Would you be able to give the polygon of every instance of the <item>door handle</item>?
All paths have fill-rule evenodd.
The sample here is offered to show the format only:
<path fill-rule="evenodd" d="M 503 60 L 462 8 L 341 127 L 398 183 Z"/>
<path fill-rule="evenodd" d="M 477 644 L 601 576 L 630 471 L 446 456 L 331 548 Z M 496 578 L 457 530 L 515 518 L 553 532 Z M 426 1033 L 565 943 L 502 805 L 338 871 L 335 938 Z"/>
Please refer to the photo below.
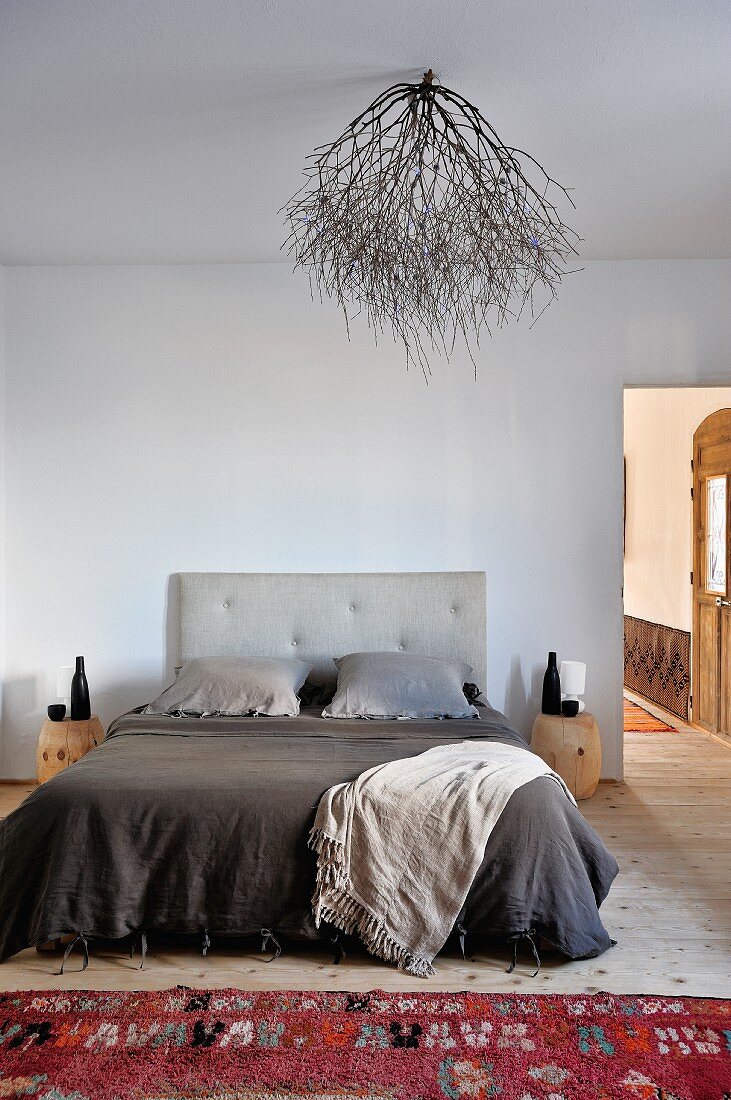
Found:
<path fill-rule="evenodd" d="M 731 607 L 731 600 L 724 600 L 720 596 L 716 598 L 715 603 L 717 607 Z"/>

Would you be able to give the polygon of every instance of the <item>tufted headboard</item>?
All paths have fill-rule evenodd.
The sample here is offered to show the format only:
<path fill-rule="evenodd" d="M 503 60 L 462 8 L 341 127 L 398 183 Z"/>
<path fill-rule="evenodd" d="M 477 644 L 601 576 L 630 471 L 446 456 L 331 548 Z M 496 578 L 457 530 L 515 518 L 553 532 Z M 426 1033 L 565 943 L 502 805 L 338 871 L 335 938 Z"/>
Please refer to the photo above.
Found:
<path fill-rule="evenodd" d="M 314 663 L 312 679 L 318 682 L 334 681 L 337 672 L 331 658 L 350 652 L 400 650 L 431 656 L 458 657 L 473 665 L 473 681 L 486 691 L 486 582 L 484 572 L 427 572 L 419 573 L 179 573 L 179 664 L 196 657 L 237 655 L 296 656 Z"/>

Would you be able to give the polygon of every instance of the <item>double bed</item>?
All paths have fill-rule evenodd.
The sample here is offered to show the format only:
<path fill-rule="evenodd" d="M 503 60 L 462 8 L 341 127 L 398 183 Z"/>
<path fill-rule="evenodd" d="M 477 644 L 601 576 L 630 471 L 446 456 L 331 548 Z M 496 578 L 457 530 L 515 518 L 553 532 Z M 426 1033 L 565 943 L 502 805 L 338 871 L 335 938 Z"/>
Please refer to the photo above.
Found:
<path fill-rule="evenodd" d="M 485 704 L 478 719 L 380 720 L 322 718 L 322 699 L 336 678 L 333 656 L 355 651 L 411 652 L 468 661 L 478 687 L 486 684 L 485 577 L 480 573 L 416 574 L 180 574 L 178 592 L 177 664 L 199 657 L 254 654 L 277 657 L 296 655 L 314 665 L 303 699 L 320 700 L 294 717 L 228 717 L 178 718 L 133 711 L 114 721 L 102 746 L 40 788 L 0 824 L 0 958 L 69 934 L 115 939 L 144 932 L 195 934 L 215 943 L 217 936 L 246 936 L 268 929 L 281 942 L 329 937 L 333 932 L 315 926 L 311 903 L 317 862 L 307 843 L 319 800 L 328 787 L 354 779 L 373 765 L 417 755 L 437 745 L 476 740 L 529 748 L 503 716 Z M 456 924 L 469 933 L 508 940 L 531 929 L 569 958 L 598 955 L 612 944 L 597 912 L 618 870 L 615 861 L 578 810 L 555 783 L 542 776 L 521 787 L 511 797 L 489 839 L 480 868 Z"/>

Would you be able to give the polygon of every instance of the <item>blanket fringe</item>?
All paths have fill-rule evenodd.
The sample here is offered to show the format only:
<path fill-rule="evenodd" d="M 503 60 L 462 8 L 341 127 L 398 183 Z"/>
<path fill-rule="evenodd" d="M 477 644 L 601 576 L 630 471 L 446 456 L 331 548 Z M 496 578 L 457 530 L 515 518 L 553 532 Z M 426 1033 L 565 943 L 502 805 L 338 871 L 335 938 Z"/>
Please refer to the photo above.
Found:
<path fill-rule="evenodd" d="M 315 852 L 318 858 L 316 879 L 318 890 L 325 887 L 347 890 L 351 885 L 346 863 L 344 846 L 326 835 L 320 829 L 312 828 L 309 834 L 308 846 Z"/>
<path fill-rule="evenodd" d="M 315 892 L 312 900 L 316 927 L 325 922 L 332 925 L 347 935 L 358 934 L 369 952 L 415 976 L 426 978 L 435 973 L 430 959 L 415 955 L 393 938 L 383 924 L 348 893 L 351 884 L 345 866 L 344 846 L 313 827 L 309 837 L 309 846 L 318 854 L 318 863 Z M 323 890 L 328 892 L 328 902 L 323 901 Z"/>

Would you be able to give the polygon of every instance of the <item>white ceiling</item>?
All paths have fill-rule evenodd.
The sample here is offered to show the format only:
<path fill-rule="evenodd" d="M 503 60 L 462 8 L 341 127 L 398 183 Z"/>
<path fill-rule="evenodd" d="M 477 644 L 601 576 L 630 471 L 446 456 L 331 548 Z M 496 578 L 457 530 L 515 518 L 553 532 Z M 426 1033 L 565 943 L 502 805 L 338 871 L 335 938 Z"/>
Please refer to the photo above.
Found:
<path fill-rule="evenodd" d="M 567 219 L 585 239 L 585 258 L 724 257 L 731 255 L 731 222 L 729 218 L 731 21 L 726 0 L 431 0 L 0 0 L 0 264 L 240 262 L 277 259 L 284 234 L 278 209 L 300 185 L 301 164 L 314 146 L 334 137 L 378 92 L 396 80 L 417 78 L 426 66 L 478 105 L 507 143 L 527 149 L 561 182 L 574 187 L 577 212 Z"/>

